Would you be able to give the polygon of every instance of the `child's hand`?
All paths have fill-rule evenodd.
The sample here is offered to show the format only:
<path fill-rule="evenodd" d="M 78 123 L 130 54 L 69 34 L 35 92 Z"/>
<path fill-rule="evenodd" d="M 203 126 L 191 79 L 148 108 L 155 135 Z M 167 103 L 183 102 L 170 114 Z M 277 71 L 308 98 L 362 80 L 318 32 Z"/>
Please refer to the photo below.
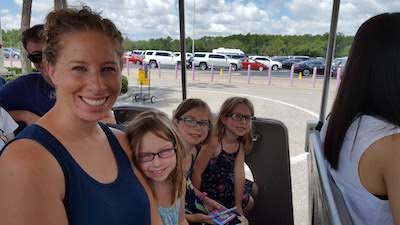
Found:
<path fill-rule="evenodd" d="M 219 209 L 224 208 L 224 206 L 220 204 L 216 201 L 210 198 L 206 197 L 204 200 L 204 203 L 206 207 L 209 210 L 207 211 L 211 211 Z"/>
<path fill-rule="evenodd" d="M 241 204 L 240 205 L 236 205 L 236 210 L 240 215 L 244 215 L 243 210 Z"/>
<path fill-rule="evenodd" d="M 213 216 L 197 213 L 199 214 L 193 214 L 193 216 L 196 222 L 200 222 L 210 224 L 216 224 L 212 221 L 214 218 Z"/>

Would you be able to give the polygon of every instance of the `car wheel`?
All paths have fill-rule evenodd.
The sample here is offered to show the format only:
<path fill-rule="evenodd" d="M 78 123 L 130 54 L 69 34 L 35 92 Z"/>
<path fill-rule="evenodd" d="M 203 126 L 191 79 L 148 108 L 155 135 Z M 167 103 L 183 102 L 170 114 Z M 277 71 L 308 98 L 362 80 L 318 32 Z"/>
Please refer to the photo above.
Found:
<path fill-rule="evenodd" d="M 135 63 L 136 65 L 140 65 L 141 63 L 138 59 Z"/>
<path fill-rule="evenodd" d="M 264 67 L 260 66 L 258 69 L 260 72 L 264 70 Z"/>
<path fill-rule="evenodd" d="M 305 76 L 309 76 L 311 74 L 310 70 L 306 69 L 304 70 L 303 71 L 303 75 Z"/>
<path fill-rule="evenodd" d="M 151 103 L 155 103 L 156 101 L 156 96 L 151 96 L 150 101 Z"/>
<path fill-rule="evenodd" d="M 231 67 L 233 71 L 236 71 L 238 68 L 239 67 L 235 64 L 231 64 Z"/>
<path fill-rule="evenodd" d="M 273 65 L 271 69 L 274 71 L 278 70 L 278 66 L 277 65 Z"/>
<path fill-rule="evenodd" d="M 207 70 L 208 67 L 206 63 L 202 62 L 202 64 L 201 62 L 199 66 L 201 70 Z"/>
<path fill-rule="evenodd" d="M 155 61 L 150 61 L 150 67 L 154 69 L 155 68 L 157 68 L 157 62 Z"/>

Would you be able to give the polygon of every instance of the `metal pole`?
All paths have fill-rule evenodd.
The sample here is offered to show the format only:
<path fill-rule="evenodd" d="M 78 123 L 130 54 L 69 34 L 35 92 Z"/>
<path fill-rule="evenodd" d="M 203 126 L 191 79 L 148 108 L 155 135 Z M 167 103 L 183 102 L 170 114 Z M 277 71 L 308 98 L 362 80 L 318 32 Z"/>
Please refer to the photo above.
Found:
<path fill-rule="evenodd" d="M 324 77 L 323 90 L 321 104 L 320 112 L 319 121 L 317 128 L 320 128 L 325 120 L 327 101 L 329 89 L 329 85 L 331 70 L 331 66 L 334 53 L 335 44 L 338 19 L 340 0 L 333 0 L 333 4 L 330 29 L 328 47 L 327 46 L 326 64 L 324 73 Z"/>
<path fill-rule="evenodd" d="M 0 18 L 0 74 L 6 74 L 7 70 L 5 70 L 4 63 L 4 57 L 2 52 L 3 44 L 2 36 L 1 27 L 1 16 Z"/>
<path fill-rule="evenodd" d="M 185 27 L 184 12 L 185 14 L 184 7 L 184 0 L 179 0 L 179 10 L 180 30 L 180 37 L 181 57 L 181 68 L 182 88 L 182 99 L 185 100 L 187 91 L 186 90 L 186 53 L 185 34 Z"/>
<path fill-rule="evenodd" d="M 193 35 L 192 40 L 192 57 L 194 57 L 195 47 L 194 43 L 195 35 L 195 0 L 193 0 L 193 5 L 194 3 L 193 8 L 193 33 L 192 37 Z"/>

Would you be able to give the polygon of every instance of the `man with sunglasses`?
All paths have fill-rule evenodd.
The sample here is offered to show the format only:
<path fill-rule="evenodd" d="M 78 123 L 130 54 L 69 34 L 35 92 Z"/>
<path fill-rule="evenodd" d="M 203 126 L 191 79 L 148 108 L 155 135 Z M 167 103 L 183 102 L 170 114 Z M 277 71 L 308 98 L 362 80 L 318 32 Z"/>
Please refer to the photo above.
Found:
<path fill-rule="evenodd" d="M 32 73 L 18 77 L 16 80 L 8 83 L 0 89 L 0 105 L 7 110 L 13 119 L 22 125 L 21 127 L 34 123 L 36 121 L 54 106 L 55 102 L 55 89 L 50 79 L 46 73 L 44 73 L 42 61 L 42 50 L 43 44 L 40 37 L 40 34 L 43 30 L 43 26 L 41 23 L 40 25 L 36 25 L 26 30 L 22 34 L 22 40 L 23 46 L 28 53 L 28 57 L 35 67 L 38 72 Z"/>

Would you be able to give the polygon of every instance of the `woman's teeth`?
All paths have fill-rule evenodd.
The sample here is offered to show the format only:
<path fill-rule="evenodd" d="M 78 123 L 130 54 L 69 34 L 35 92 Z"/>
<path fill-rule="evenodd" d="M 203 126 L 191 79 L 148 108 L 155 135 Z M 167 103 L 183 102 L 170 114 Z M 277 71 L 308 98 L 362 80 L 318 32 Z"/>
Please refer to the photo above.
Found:
<path fill-rule="evenodd" d="M 105 103 L 107 99 L 108 98 L 97 99 L 93 99 L 82 97 L 80 98 L 87 104 L 93 106 L 99 106 Z"/>

